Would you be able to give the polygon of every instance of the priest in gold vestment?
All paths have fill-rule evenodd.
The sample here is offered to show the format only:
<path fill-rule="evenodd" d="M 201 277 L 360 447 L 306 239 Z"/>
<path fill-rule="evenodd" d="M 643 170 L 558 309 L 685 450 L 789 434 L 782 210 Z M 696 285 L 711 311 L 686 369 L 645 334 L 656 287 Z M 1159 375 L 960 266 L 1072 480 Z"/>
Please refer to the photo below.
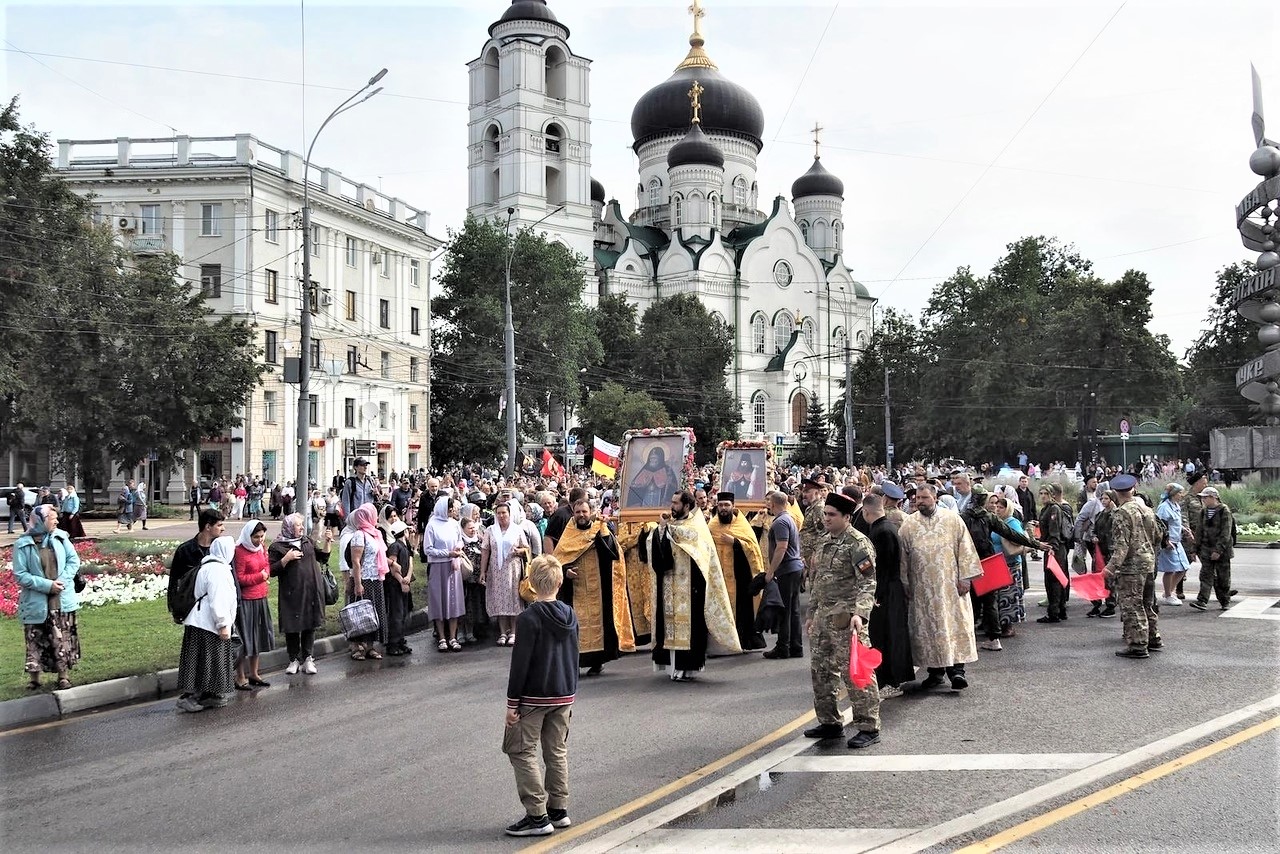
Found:
<path fill-rule="evenodd" d="M 554 555 L 564 566 L 566 576 L 557 598 L 573 607 L 579 623 L 579 667 L 588 668 L 588 675 L 599 675 L 605 662 L 616 660 L 621 652 L 635 652 L 635 638 L 628 595 L 626 565 L 617 540 L 602 519 L 593 518 L 589 502 L 584 496 L 572 506 L 572 517 L 557 543 Z"/>
<path fill-rule="evenodd" d="M 743 650 L 764 649 L 767 645 L 762 635 L 755 630 L 755 603 L 750 589 L 752 579 L 766 570 L 756 532 L 735 505 L 735 494 L 729 490 L 717 494 L 715 512 L 708 525 L 722 569 L 729 600 L 732 606 L 737 635 Z"/>

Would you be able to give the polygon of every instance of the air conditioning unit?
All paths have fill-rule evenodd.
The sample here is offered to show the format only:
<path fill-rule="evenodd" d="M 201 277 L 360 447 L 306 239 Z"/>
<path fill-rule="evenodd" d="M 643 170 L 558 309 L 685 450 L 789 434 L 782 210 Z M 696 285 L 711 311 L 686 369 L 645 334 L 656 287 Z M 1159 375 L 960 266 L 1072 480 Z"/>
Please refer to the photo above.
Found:
<path fill-rule="evenodd" d="M 338 428 L 328 428 L 325 433 L 325 438 L 338 438 L 339 434 Z"/>
<path fill-rule="evenodd" d="M 122 231 L 133 232 L 138 230 L 138 222 L 137 218 L 123 216 L 118 218 L 117 223 L 118 228 Z"/>
<path fill-rule="evenodd" d="M 328 289 L 321 289 L 319 297 L 319 305 L 326 308 L 332 306 L 333 300 L 331 293 Z"/>

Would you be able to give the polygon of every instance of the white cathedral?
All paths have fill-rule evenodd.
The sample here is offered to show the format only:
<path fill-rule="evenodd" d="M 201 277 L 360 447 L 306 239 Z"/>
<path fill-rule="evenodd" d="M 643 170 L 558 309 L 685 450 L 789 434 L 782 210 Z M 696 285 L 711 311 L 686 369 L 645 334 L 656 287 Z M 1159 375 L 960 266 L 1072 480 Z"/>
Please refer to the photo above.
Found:
<path fill-rule="evenodd" d="M 841 395 L 848 345 L 855 360 L 870 339 L 875 301 L 844 262 L 843 182 L 824 168 L 816 151 L 812 167 L 792 183 L 792 199 L 758 200 L 756 174 L 764 127 L 763 111 L 750 92 L 724 77 L 704 49 L 700 4 L 693 0 L 694 29 L 687 54 L 667 80 L 651 88 L 632 109 L 631 130 L 639 167 L 635 210 L 628 216 L 590 172 L 589 60 L 572 53 L 568 31 L 544 0 L 515 0 L 492 26 L 480 56 L 470 63 L 469 214 L 502 220 L 514 208 L 513 228 L 547 218 L 538 228 L 586 257 L 594 268 L 584 297 L 590 305 L 599 295 L 622 294 L 643 313 L 654 300 L 692 292 L 736 333 L 729 387 L 743 404 L 742 436 L 795 443 L 810 401 L 817 398 L 829 411 Z"/>

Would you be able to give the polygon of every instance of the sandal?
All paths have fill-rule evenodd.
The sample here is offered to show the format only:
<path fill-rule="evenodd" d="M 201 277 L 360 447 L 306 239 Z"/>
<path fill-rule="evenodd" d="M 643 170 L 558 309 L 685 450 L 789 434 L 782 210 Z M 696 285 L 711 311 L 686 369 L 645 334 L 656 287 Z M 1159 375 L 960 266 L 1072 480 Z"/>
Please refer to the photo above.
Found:
<path fill-rule="evenodd" d="M 41 689 L 41 683 L 37 681 L 30 681 L 25 686 L 26 690 L 31 691 L 37 691 Z"/>
<path fill-rule="evenodd" d="M 366 652 L 366 658 L 372 659 L 379 660 L 383 658 L 382 652 L 372 649 L 371 649 Z"/>
<path fill-rule="evenodd" d="M 496 644 L 499 646 L 507 646 L 507 634 L 500 634 L 497 639 Z"/>
<path fill-rule="evenodd" d="M 361 661 L 365 660 L 366 655 L 363 649 L 357 649 L 351 652 L 350 656 L 352 660 Z"/>
<path fill-rule="evenodd" d="M 253 689 L 251 685 L 247 682 L 243 683 L 236 683 L 234 686 L 235 690 L 240 691 L 252 691 Z"/>
<path fill-rule="evenodd" d="M 442 639 L 438 642 L 437 646 L 438 652 L 447 652 L 449 648 L 449 645 L 447 641 Z"/>
<path fill-rule="evenodd" d="M 456 639 L 451 639 L 448 643 L 448 648 L 453 651 L 461 651 L 462 647 L 461 643 Z"/>

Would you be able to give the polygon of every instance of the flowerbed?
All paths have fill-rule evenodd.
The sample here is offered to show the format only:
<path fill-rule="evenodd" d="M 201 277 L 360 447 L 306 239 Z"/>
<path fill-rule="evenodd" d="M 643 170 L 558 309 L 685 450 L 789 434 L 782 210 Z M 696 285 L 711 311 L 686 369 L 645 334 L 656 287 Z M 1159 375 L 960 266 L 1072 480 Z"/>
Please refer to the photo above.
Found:
<path fill-rule="evenodd" d="M 173 541 L 146 541 L 116 542 L 106 545 L 91 541 L 81 541 L 74 544 L 81 561 L 81 573 L 87 580 L 86 588 L 79 594 L 80 605 L 87 607 L 155 600 L 167 592 L 169 557 L 176 545 Z M 0 551 L 0 617 L 15 618 L 21 589 L 17 582 L 12 563 L 12 547 Z"/>
<path fill-rule="evenodd" d="M 1269 542 L 1280 541 L 1280 524 L 1274 523 L 1264 525 L 1256 523 L 1244 523 L 1238 525 L 1238 532 L 1241 539 L 1256 542 Z"/>

